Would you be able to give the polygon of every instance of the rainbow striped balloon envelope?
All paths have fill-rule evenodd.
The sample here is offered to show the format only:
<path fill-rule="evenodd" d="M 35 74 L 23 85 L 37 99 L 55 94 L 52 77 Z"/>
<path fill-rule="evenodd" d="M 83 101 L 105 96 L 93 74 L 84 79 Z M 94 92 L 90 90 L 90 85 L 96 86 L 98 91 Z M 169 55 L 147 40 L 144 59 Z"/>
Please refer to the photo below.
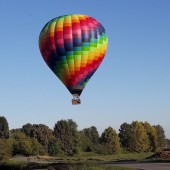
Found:
<path fill-rule="evenodd" d="M 108 38 L 106 34 L 103 26 L 95 19 L 89 16 L 85 15 L 75 14 L 71 14 L 73 15 L 68 15 L 60 16 L 51 20 L 45 25 L 40 34 L 39 39 L 39 45 L 40 51 L 46 63 L 54 73 L 63 83 L 74 97 L 75 98 L 72 100 L 73 104 L 81 103 L 79 97 L 87 83 L 91 77 L 97 69 L 101 63 L 105 55 L 107 49 L 108 43 Z"/>

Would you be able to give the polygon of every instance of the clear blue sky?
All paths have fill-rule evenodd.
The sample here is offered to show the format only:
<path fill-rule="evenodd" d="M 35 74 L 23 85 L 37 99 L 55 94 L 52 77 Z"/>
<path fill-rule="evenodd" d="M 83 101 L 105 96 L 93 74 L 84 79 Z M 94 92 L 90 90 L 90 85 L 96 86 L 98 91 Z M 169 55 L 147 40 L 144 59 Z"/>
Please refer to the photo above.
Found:
<path fill-rule="evenodd" d="M 0 1 L 0 102 L 0 114 L 7 118 L 10 128 L 18 128 L 27 123 L 37 124 L 42 123 L 48 125 L 51 129 L 57 121 L 63 119 L 72 119 L 78 123 L 78 130 L 95 125 L 100 133 L 109 126 L 111 126 L 118 131 L 121 124 L 125 122 L 131 123 L 133 120 L 146 121 L 154 125 L 158 124 L 162 125 L 165 130 L 167 138 L 170 138 L 170 0 L 110 0 L 89 0 L 83 1 L 79 0 L 52 0 L 48 1 L 42 0 L 18 0 L 14 1 L 10 0 Z M 47 66 L 41 56 L 38 45 L 39 34 L 43 26 L 50 20 L 55 17 L 66 14 L 73 14 L 76 13 L 89 15 L 99 20 L 105 28 L 109 38 L 109 47 L 105 58 L 102 64 L 87 85 L 81 96 L 82 104 L 74 107 L 71 103 L 72 96 L 58 79 Z"/>

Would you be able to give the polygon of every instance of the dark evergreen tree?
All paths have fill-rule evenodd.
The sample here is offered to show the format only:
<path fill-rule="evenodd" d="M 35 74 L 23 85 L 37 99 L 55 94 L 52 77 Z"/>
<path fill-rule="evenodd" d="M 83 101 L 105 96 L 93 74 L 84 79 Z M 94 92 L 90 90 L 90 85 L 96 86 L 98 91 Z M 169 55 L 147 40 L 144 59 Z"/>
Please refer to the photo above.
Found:
<path fill-rule="evenodd" d="M 23 124 L 22 130 L 27 136 L 31 136 L 31 133 L 34 133 L 32 132 L 33 128 L 33 125 L 29 123 L 28 123 L 24 125 Z"/>
<path fill-rule="evenodd" d="M 120 142 L 121 142 L 122 147 L 128 150 L 129 148 L 130 143 L 131 141 L 130 140 L 132 135 L 131 126 L 131 125 L 125 122 L 126 123 L 121 124 L 119 131 Z"/>
<path fill-rule="evenodd" d="M 5 139 L 9 138 L 9 130 L 8 123 L 5 117 L 4 116 L 0 116 L 0 138 Z"/>

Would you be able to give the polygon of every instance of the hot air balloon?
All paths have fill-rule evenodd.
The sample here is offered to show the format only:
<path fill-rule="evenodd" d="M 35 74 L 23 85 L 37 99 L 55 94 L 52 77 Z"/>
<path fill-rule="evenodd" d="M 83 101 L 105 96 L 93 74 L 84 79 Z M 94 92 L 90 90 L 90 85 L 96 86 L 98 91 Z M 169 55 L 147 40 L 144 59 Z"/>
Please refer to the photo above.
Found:
<path fill-rule="evenodd" d="M 72 104 L 81 104 L 80 98 L 79 98 L 84 88 L 89 80 L 97 69 L 101 63 L 106 53 L 108 42 L 108 38 L 106 34 L 103 26 L 95 19 L 89 16 L 85 15 L 75 14 L 67 15 L 60 16 L 51 20 L 45 25 L 41 31 L 39 38 L 39 45 L 40 51 L 46 63 L 49 67 L 54 73 L 61 81 L 66 87 L 73 96 Z"/>

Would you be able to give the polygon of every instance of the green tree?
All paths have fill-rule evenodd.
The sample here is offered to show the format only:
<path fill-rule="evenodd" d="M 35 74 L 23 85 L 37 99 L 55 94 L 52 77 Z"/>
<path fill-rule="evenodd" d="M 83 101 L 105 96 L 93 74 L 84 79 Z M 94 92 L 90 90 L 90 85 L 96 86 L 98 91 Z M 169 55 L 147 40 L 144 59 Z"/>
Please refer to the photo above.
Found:
<path fill-rule="evenodd" d="M 85 134 L 86 138 L 87 136 L 91 141 L 93 145 L 94 143 L 94 145 L 98 143 L 99 143 L 99 134 L 96 127 L 94 126 L 89 127 L 91 128 L 86 128 L 81 131 Z"/>
<path fill-rule="evenodd" d="M 54 129 L 54 133 L 57 139 L 59 139 L 61 147 L 61 148 L 64 152 L 66 155 L 70 155 L 70 156 L 74 155 L 77 151 L 79 138 L 78 137 L 77 124 L 71 119 L 67 119 L 69 120 L 61 120 L 56 123 Z"/>
<path fill-rule="evenodd" d="M 10 133 L 10 136 L 8 137 L 13 138 L 14 137 L 16 133 L 21 133 L 22 131 L 22 129 L 20 128 L 16 128 L 18 129 L 11 129 L 9 133 Z"/>
<path fill-rule="evenodd" d="M 17 155 L 18 154 L 22 155 L 29 156 L 32 154 L 32 143 L 30 138 L 28 137 L 23 133 L 16 133 L 13 138 L 14 139 L 13 148 L 13 155 Z"/>
<path fill-rule="evenodd" d="M 5 139 L 9 138 L 9 130 L 8 123 L 5 117 L 1 116 L 0 117 L 0 138 Z"/>
<path fill-rule="evenodd" d="M 157 150 L 158 146 L 157 140 L 156 129 L 147 122 L 144 122 L 143 125 L 145 127 L 149 140 L 149 151 L 155 152 Z"/>
<path fill-rule="evenodd" d="M 29 123 L 28 123 L 24 125 L 23 124 L 22 130 L 26 135 L 30 137 L 31 135 L 32 132 L 33 134 L 32 129 L 33 131 L 33 125 Z"/>
<path fill-rule="evenodd" d="M 120 142 L 121 142 L 122 147 L 128 150 L 130 145 L 130 142 L 132 141 L 130 141 L 132 133 L 131 129 L 131 125 L 125 122 L 126 123 L 121 124 L 119 131 Z"/>
<path fill-rule="evenodd" d="M 22 127 L 22 131 L 28 136 L 31 138 L 36 138 L 39 143 L 43 146 L 46 151 L 48 151 L 48 144 L 50 139 L 54 137 L 53 131 L 47 126 L 42 124 L 34 124 L 32 125 L 28 123 L 29 124 L 27 124 Z"/>
<path fill-rule="evenodd" d="M 79 146 L 81 150 L 81 151 L 85 152 L 89 152 L 93 151 L 94 146 L 93 145 L 91 140 L 85 135 L 83 131 L 80 131 L 79 134 Z"/>
<path fill-rule="evenodd" d="M 48 152 L 50 156 L 57 156 L 60 152 L 61 154 L 61 148 L 59 144 L 59 140 L 58 142 L 57 138 L 53 137 L 55 138 L 51 138 L 48 145 Z"/>
<path fill-rule="evenodd" d="M 101 139 L 102 145 L 103 143 L 106 147 L 106 151 L 107 149 L 108 154 L 118 153 L 120 150 L 120 140 L 116 132 L 112 127 L 107 127 L 109 128 L 105 129 L 101 136 Z"/>
<path fill-rule="evenodd" d="M 152 127 L 154 127 L 156 131 L 157 139 L 158 147 L 161 148 L 165 147 L 165 134 L 164 130 L 162 126 L 158 124 L 159 125 L 155 125 Z"/>
<path fill-rule="evenodd" d="M 129 145 L 129 150 L 135 152 L 143 152 L 148 150 L 149 146 L 149 141 L 148 137 L 147 132 L 142 123 L 137 121 L 133 121 L 131 124 L 131 132 L 132 132 L 130 140 L 131 141 Z"/>

